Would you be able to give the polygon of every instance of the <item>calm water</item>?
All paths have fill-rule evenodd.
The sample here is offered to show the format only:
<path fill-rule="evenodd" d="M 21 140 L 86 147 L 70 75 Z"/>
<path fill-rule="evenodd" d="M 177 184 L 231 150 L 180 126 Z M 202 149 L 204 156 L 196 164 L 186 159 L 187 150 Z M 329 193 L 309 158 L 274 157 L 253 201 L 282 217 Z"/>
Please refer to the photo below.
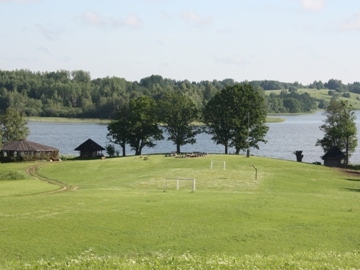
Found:
<path fill-rule="evenodd" d="M 320 111 L 319 113 L 308 115 L 293 115 L 295 116 L 284 115 L 278 116 L 287 120 L 281 123 L 268 123 L 269 129 L 266 139 L 268 143 L 260 145 L 260 150 L 251 149 L 251 155 L 268 157 L 289 160 L 297 160 L 293 152 L 297 150 L 302 150 L 304 156 L 303 161 L 308 162 L 321 161 L 320 157 L 324 154 L 321 147 L 315 147 L 317 139 L 323 138 L 323 133 L 318 127 L 323 123 L 324 117 Z M 73 150 L 86 140 L 90 138 L 104 147 L 110 143 L 106 137 L 107 131 L 107 125 L 88 123 L 58 123 L 36 122 L 28 122 L 28 126 L 30 130 L 29 140 L 61 149 L 60 150 L 60 155 L 70 155 L 77 156 L 79 153 Z M 199 134 L 196 138 L 197 144 L 184 146 L 180 149 L 184 152 L 198 151 L 212 153 L 224 153 L 224 147 L 221 145 L 216 145 L 207 134 Z M 164 140 L 158 142 L 155 148 L 143 148 L 143 154 L 160 153 L 175 151 L 176 147 L 170 141 Z M 360 165 L 360 145 L 349 161 Z M 360 126 L 360 112 L 356 112 L 358 130 Z M 129 155 L 135 154 L 128 146 L 127 153 Z M 234 153 L 234 148 L 229 150 Z M 360 129 L 357 134 L 360 135 Z M 358 139 L 360 144 L 360 136 Z M 117 149 L 121 150 L 117 145 Z"/>

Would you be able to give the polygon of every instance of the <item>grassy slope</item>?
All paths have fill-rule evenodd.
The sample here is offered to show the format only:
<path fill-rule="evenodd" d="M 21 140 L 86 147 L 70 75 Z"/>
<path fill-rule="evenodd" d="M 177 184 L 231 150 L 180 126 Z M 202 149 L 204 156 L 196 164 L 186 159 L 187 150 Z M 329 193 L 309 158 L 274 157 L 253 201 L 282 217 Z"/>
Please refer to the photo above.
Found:
<path fill-rule="evenodd" d="M 177 256 L 188 251 L 195 255 L 209 256 L 223 253 L 232 256 L 251 254 L 260 254 L 264 255 L 303 252 L 333 251 L 340 252 L 352 251 L 360 248 L 359 206 L 360 190 L 360 179 L 352 175 L 346 175 L 337 170 L 315 165 L 254 157 L 214 155 L 203 158 L 189 159 L 167 158 L 160 156 L 152 156 L 146 161 L 138 157 L 133 157 L 88 161 L 70 161 L 58 163 L 41 163 L 40 174 L 78 188 L 71 191 L 37 194 L 59 188 L 29 177 L 27 181 L 0 181 L 1 186 L 6 185 L 6 190 L 0 190 L 0 261 L 35 260 L 42 258 L 64 259 L 69 256 L 76 256 L 82 252 L 91 249 L 98 255 L 114 255 L 149 254 L 161 250 Z M 165 177 L 194 177 L 197 181 L 197 192 L 191 193 L 191 182 L 181 183 L 181 190 L 175 191 L 175 183 L 169 184 L 167 192 L 163 191 Z M 32 163 L 23 163 L 19 165 L 1 164 L 1 169 L 25 169 Z M 210 171 L 210 160 L 226 161 L 226 171 L 219 165 Z M 258 180 L 254 179 L 254 169 L 250 165 L 258 167 Z"/>
<path fill-rule="evenodd" d="M 330 102 L 331 98 L 331 97 L 328 93 L 329 89 L 323 89 L 319 90 L 315 89 L 300 89 L 299 88 L 298 93 L 309 93 L 311 97 L 318 99 L 323 99 L 326 101 Z M 360 110 L 360 100 L 357 100 L 357 98 L 360 98 L 360 94 L 354 93 L 350 93 L 350 98 L 339 97 L 340 100 L 345 100 L 349 102 L 353 107 L 356 110 Z M 280 90 L 272 90 L 264 92 L 268 95 L 272 92 L 278 94 L 282 91 Z"/>

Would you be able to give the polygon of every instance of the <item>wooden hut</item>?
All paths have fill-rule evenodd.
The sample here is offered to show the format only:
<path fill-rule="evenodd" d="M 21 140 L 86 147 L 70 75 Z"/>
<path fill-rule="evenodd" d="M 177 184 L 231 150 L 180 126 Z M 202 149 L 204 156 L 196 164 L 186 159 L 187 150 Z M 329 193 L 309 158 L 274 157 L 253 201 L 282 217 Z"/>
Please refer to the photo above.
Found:
<path fill-rule="evenodd" d="M 34 142 L 26 140 L 18 140 L 10 142 L 4 144 L 1 150 L 1 161 L 4 162 L 16 161 L 37 160 L 58 160 L 59 156 L 59 149 Z"/>
<path fill-rule="evenodd" d="M 346 157 L 346 155 L 337 147 L 332 147 L 322 158 L 324 161 L 324 165 L 326 166 L 335 167 L 339 167 L 343 164 Z"/>
<path fill-rule="evenodd" d="M 78 151 L 80 151 L 80 157 L 85 158 L 92 158 L 101 157 L 102 155 L 102 151 L 106 149 L 104 148 L 92 140 L 90 139 L 89 139 L 87 140 L 76 148 L 73 150 Z"/>

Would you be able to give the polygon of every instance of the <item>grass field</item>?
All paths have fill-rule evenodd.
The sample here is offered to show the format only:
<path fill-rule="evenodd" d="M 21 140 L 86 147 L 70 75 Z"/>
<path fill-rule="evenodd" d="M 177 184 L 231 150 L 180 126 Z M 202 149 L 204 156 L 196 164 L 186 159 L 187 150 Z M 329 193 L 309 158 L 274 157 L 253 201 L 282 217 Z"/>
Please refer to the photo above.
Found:
<path fill-rule="evenodd" d="M 16 171 L 24 175 L 24 180 L 0 180 L 0 269 L 189 269 L 304 269 L 356 269 L 360 268 L 360 176 L 356 174 L 316 165 L 256 157 L 247 158 L 243 156 L 227 155 L 209 155 L 205 157 L 178 159 L 161 155 L 151 155 L 147 160 L 134 156 L 101 160 L 1 164 L 0 171 Z M 164 188 L 165 178 L 196 178 L 196 192 L 191 192 L 191 181 L 181 181 L 180 189 L 176 191 L 176 181 L 168 181 L 166 192 Z M 214 168 L 210 169 L 211 160 L 217 161 Z M 255 179 L 254 165 L 257 170 L 257 179 Z M 227 163 L 223 170 L 223 161 Z"/>

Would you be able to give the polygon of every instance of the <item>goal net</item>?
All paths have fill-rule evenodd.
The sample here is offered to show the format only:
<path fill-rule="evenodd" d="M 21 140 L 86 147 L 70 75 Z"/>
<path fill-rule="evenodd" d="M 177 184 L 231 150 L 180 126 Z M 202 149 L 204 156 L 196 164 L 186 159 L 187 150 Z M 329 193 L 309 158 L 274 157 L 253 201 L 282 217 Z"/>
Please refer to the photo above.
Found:
<path fill-rule="evenodd" d="M 210 166 L 211 169 L 219 168 L 223 168 L 221 169 L 226 170 L 226 161 L 218 161 L 212 160 Z"/>
<path fill-rule="evenodd" d="M 168 182 L 171 181 L 171 182 L 174 181 L 176 182 L 176 190 L 179 190 L 180 188 L 180 182 L 185 181 L 191 181 L 192 183 L 191 191 L 194 192 L 196 189 L 196 179 L 194 178 L 165 178 L 164 185 L 164 191 L 166 191 L 168 187 Z"/>

